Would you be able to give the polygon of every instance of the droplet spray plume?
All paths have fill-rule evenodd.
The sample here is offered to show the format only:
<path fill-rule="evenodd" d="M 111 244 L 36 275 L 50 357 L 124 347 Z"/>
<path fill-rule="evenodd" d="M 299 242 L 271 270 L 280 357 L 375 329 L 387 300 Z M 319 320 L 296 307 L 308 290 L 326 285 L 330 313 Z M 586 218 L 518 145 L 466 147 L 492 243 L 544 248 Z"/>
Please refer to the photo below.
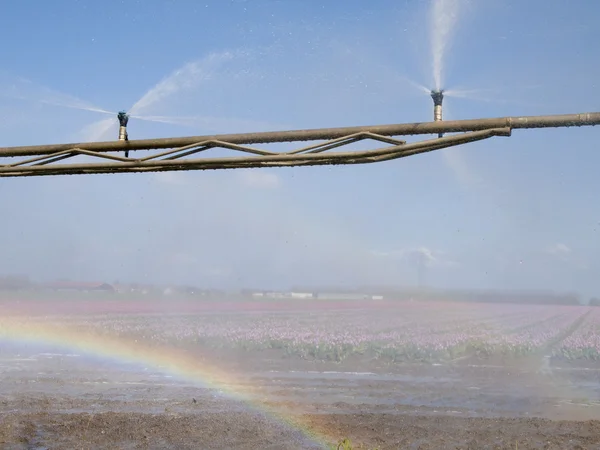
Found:
<path fill-rule="evenodd" d="M 434 103 L 434 118 L 433 118 L 435 122 L 442 121 L 442 107 L 444 95 L 444 90 L 432 90 L 430 93 Z M 439 138 L 443 137 L 443 133 L 439 133 L 438 136 Z"/>

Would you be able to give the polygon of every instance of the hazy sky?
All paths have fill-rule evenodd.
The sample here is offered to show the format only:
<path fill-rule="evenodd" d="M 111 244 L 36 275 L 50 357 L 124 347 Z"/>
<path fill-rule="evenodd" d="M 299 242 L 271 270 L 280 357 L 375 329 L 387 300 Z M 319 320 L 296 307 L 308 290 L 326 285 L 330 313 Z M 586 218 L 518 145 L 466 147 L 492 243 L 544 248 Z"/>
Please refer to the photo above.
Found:
<path fill-rule="evenodd" d="M 304 0 L 96 1 L 6 2 L 0 7 L 3 23 L 0 33 L 0 145 L 6 146 L 117 138 L 114 116 L 72 107 L 117 111 L 124 108 L 144 116 L 169 116 L 171 124 L 130 119 L 129 139 L 235 132 L 424 121 L 432 118 L 432 100 L 410 81 L 430 88 L 435 83 L 432 43 L 447 44 L 439 59 L 443 88 L 466 91 L 467 98 L 449 97 L 445 99 L 444 119 L 587 112 L 600 110 L 598 52 L 600 3 L 593 1 L 532 0 L 448 1 L 441 5 L 436 38 L 430 35 L 430 1 L 369 1 L 321 2 Z M 182 282 L 215 287 L 283 287 L 293 284 L 416 284 L 416 254 L 429 261 L 424 280 L 430 286 L 533 288 L 576 290 L 586 295 L 600 295 L 600 208 L 597 201 L 600 127 L 556 130 L 516 130 L 512 136 L 375 165 L 260 170 L 0 179 L 0 203 L 2 208 L 0 273 L 26 273 L 39 280 L 60 277 L 95 281 Z"/>

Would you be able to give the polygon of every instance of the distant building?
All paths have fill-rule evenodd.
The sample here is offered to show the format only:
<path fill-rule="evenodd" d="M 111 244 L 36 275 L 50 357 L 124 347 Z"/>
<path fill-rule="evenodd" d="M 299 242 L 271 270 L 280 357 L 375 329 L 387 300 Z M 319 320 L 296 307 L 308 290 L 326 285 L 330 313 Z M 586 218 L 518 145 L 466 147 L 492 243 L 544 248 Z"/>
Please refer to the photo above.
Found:
<path fill-rule="evenodd" d="M 111 284 L 99 282 L 68 282 L 60 281 L 58 282 L 54 282 L 43 285 L 44 288 L 57 291 L 77 291 L 84 292 L 95 291 L 116 292 L 115 288 Z"/>
<path fill-rule="evenodd" d="M 360 293 L 340 292 L 320 292 L 317 294 L 317 298 L 327 300 L 365 300 L 372 298 L 369 295 Z"/>
<path fill-rule="evenodd" d="M 316 294 L 314 294 L 310 292 L 291 292 L 291 298 L 298 299 L 311 299 L 316 297 Z"/>
<path fill-rule="evenodd" d="M 278 291 L 265 290 L 251 289 L 243 289 L 241 294 L 248 297 L 257 298 L 282 298 L 291 297 L 292 294 Z"/>

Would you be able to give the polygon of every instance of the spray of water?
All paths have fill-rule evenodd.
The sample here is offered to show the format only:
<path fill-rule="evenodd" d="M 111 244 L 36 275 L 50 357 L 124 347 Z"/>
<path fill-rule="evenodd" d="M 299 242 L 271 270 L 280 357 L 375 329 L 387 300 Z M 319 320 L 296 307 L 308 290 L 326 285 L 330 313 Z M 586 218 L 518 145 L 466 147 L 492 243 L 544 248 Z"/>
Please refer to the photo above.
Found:
<path fill-rule="evenodd" d="M 449 89 L 444 92 L 444 96 L 449 97 L 460 98 L 478 101 L 495 103 L 514 104 L 525 106 L 540 106 L 536 103 L 530 102 L 525 102 L 518 100 L 512 99 L 505 97 L 509 94 L 502 89 Z M 520 88 L 524 90 L 537 89 L 544 87 L 540 85 L 533 85 L 531 86 L 523 86 Z M 513 92 L 519 88 L 512 87 L 510 92 Z"/>
<path fill-rule="evenodd" d="M 429 95 L 430 93 L 430 89 L 429 89 L 425 86 L 410 79 L 404 76 L 399 76 L 400 79 L 406 82 L 411 86 L 419 90 L 420 91 L 425 93 Z"/>
<path fill-rule="evenodd" d="M 92 142 L 101 141 L 107 137 L 110 130 L 116 128 L 118 125 L 118 120 L 114 117 L 109 117 L 111 118 L 106 118 L 93 123 L 85 127 L 81 131 L 82 141 L 87 142 Z"/>
<path fill-rule="evenodd" d="M 207 117 L 180 117 L 144 115 L 143 111 L 154 109 L 159 109 L 159 105 L 176 94 L 198 87 L 204 81 L 209 79 L 227 62 L 234 58 L 238 54 L 231 52 L 211 53 L 201 60 L 188 63 L 168 76 L 151 89 L 136 102 L 130 110 L 130 116 L 140 120 L 194 127 L 203 126 L 221 129 L 225 123 L 245 128 L 252 126 L 264 126 L 261 122 L 238 120 L 222 119 Z M 35 83 L 27 79 L 11 75 L 5 72 L 0 72 L 0 96 L 36 103 L 93 112 L 113 116 L 109 118 L 102 119 L 87 126 L 81 131 L 82 141 L 97 141 L 108 137 L 108 133 L 117 127 L 116 112 L 99 107 L 79 98 Z"/>
<path fill-rule="evenodd" d="M 453 36 L 459 21 L 459 16 L 465 5 L 465 0 L 432 0 L 430 12 L 430 37 L 432 60 L 433 79 L 435 90 L 441 90 L 444 86 L 444 62 L 452 42 Z M 463 186 L 471 188 L 475 187 L 479 189 L 484 188 L 483 180 L 467 161 L 461 148 L 442 150 L 442 157 L 457 179 Z M 468 99 L 487 102 L 520 104 L 524 105 L 526 103 L 505 98 L 494 98 L 493 93 L 501 94 L 496 90 L 490 89 L 448 89 L 444 91 L 444 97 L 451 97 Z M 532 103 L 526 106 L 534 106 Z"/>
<path fill-rule="evenodd" d="M 30 80 L 20 77 L 12 76 L 5 72 L 0 72 L 0 96 L 31 102 L 35 102 L 55 106 L 107 114 L 113 114 L 112 112 L 96 106 L 77 97 L 54 90 L 45 86 L 40 85 Z"/>
<path fill-rule="evenodd" d="M 444 59 L 449 48 L 454 31 L 457 24 L 462 0 L 432 0 L 429 19 L 430 35 L 434 89 L 439 91 L 443 89 L 443 81 Z M 461 185 L 470 187 L 480 183 L 480 178 L 473 171 L 459 148 L 446 149 L 441 152 L 444 161 Z M 428 95 L 430 90 L 425 90 Z M 445 90 L 444 95 L 449 95 Z"/>
<path fill-rule="evenodd" d="M 477 98 L 477 96 L 493 93 L 497 93 L 497 89 L 448 89 L 444 91 L 444 95 L 453 97 L 462 98 Z"/>
<path fill-rule="evenodd" d="M 233 52 L 221 52 L 219 53 L 212 53 L 202 59 L 188 63 L 173 72 L 154 86 L 135 103 L 129 110 L 130 117 L 153 122 L 191 126 L 195 126 L 218 122 L 218 119 L 207 117 L 176 117 L 141 114 L 145 111 L 160 109 L 160 105 L 170 99 L 177 94 L 197 88 L 204 82 L 212 78 L 223 65 L 235 58 L 237 54 Z M 117 125 L 116 120 L 101 120 L 86 127 L 82 132 L 83 140 L 88 141 L 101 140 L 106 137 L 108 132 Z M 231 124 L 230 119 L 227 124 Z"/>
<path fill-rule="evenodd" d="M 436 90 L 441 90 L 443 86 L 444 57 L 451 43 L 454 31 L 456 27 L 461 6 L 462 0 L 433 0 L 432 7 L 430 13 L 430 32 L 433 72 L 434 86 Z"/>
<path fill-rule="evenodd" d="M 139 116 L 140 113 L 147 111 L 174 95 L 186 90 L 190 90 L 196 88 L 202 83 L 208 80 L 227 62 L 232 60 L 236 55 L 231 52 L 222 52 L 218 53 L 212 53 L 200 60 L 188 63 L 165 78 L 152 88 L 135 103 L 130 110 L 130 114 Z"/>
<path fill-rule="evenodd" d="M 277 128 L 290 128 L 284 125 L 277 126 L 270 122 L 231 118 L 223 118 L 208 116 L 189 116 L 185 117 L 177 116 L 162 116 L 134 115 L 129 114 L 130 118 L 151 122 L 182 126 L 196 129 L 201 128 L 210 132 L 230 132 L 233 130 L 240 132 L 254 130 L 263 130 Z M 114 131 L 118 126 L 118 121 L 113 117 L 97 121 L 87 126 L 81 131 L 82 139 L 87 142 L 99 141 L 110 136 L 110 132 Z M 116 116 L 116 112 L 110 114 Z"/>
<path fill-rule="evenodd" d="M 231 118 L 224 118 L 208 116 L 173 117 L 171 116 L 143 116 L 131 115 L 130 117 L 148 121 L 176 125 L 187 126 L 193 128 L 202 128 L 214 132 L 218 132 L 235 130 L 239 131 L 250 130 L 281 128 L 290 128 L 290 125 L 275 125 L 271 122 Z"/>

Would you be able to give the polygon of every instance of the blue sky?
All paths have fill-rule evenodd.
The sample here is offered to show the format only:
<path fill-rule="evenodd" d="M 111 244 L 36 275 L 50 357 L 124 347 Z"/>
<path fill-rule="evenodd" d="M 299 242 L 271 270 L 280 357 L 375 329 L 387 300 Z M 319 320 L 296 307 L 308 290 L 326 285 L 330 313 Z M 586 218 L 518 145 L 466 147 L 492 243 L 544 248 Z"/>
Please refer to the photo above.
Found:
<path fill-rule="evenodd" d="M 600 295 L 600 215 L 596 195 L 600 188 L 597 147 L 600 127 L 575 129 L 514 131 L 513 136 L 376 165 L 241 171 L 0 179 L 0 200 L 5 212 L 2 221 L 0 273 L 26 273 L 37 279 L 64 277 L 89 280 L 190 283 L 219 287 L 283 287 L 293 284 L 381 284 L 412 285 L 417 282 L 416 255 L 422 254 L 429 263 L 424 278 L 429 286 L 564 290 Z M 6 2 L 0 9 L 7 25 L 1 28 L 0 68 L 0 133 L 3 146 L 117 138 L 116 125 L 100 122 L 113 117 L 64 105 L 100 108 L 110 111 L 133 108 L 141 115 L 187 117 L 180 125 L 130 120 L 130 139 L 278 129 L 359 125 L 432 120 L 432 100 L 407 80 L 431 88 L 433 82 L 430 16 L 433 5 L 428 1 L 317 2 L 285 0 L 88 2 L 63 0 L 52 2 Z M 446 0 L 444 12 L 457 14 L 443 59 L 443 88 L 470 91 L 469 98 L 446 97 L 444 113 L 446 119 L 586 112 L 600 110 L 597 92 L 600 69 L 597 47 L 600 29 L 594 22 L 600 11 L 598 2 Z"/>

